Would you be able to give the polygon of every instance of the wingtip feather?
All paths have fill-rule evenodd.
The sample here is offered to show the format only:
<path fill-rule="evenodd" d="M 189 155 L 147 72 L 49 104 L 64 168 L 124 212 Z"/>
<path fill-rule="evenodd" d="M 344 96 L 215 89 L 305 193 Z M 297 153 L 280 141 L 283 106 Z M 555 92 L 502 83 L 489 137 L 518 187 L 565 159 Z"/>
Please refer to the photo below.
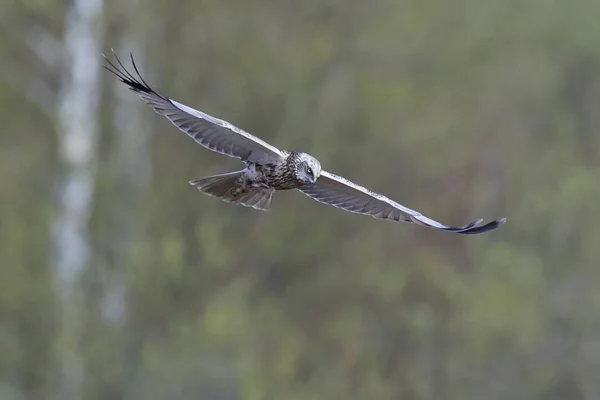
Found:
<path fill-rule="evenodd" d="M 478 234 L 486 232 L 492 230 L 496 229 L 502 225 L 506 222 L 506 218 L 500 218 L 502 219 L 495 220 L 488 223 L 482 226 L 478 226 L 468 229 L 461 231 L 456 232 L 456 233 L 465 234 Z"/>

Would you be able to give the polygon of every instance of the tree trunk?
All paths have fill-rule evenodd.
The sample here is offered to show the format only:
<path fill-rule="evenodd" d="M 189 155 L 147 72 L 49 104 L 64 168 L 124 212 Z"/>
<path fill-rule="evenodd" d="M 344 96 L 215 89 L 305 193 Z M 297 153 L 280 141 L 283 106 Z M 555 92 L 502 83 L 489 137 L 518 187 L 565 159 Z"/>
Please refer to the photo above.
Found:
<path fill-rule="evenodd" d="M 58 397 L 65 400 L 80 398 L 84 374 L 81 351 L 78 346 L 82 330 L 80 318 L 83 312 L 81 308 L 82 289 L 79 285 L 81 274 L 89 263 L 90 245 L 88 240 L 87 227 L 92 201 L 96 168 L 95 145 L 97 137 L 97 109 L 100 90 L 99 83 L 100 53 L 98 38 L 94 28 L 97 18 L 101 16 L 102 0 L 74 0 L 69 11 L 65 31 L 65 61 L 59 119 L 60 156 L 63 169 L 59 186 L 59 214 L 54 224 L 53 241 L 55 253 L 54 264 L 57 270 L 57 289 L 61 301 L 59 362 L 61 366 Z"/>

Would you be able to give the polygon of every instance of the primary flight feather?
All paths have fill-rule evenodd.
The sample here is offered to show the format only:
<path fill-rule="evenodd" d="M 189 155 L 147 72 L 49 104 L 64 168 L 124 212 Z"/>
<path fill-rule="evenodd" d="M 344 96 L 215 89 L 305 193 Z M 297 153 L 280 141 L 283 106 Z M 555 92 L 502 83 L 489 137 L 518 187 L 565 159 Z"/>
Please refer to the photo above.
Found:
<path fill-rule="evenodd" d="M 380 194 L 375 193 L 344 178 L 322 170 L 319 162 L 313 157 L 305 153 L 281 150 L 223 120 L 214 117 L 173 100 L 157 92 L 146 83 L 139 72 L 130 53 L 133 68 L 136 76 L 129 72 L 115 54 L 116 65 L 104 56 L 107 64 L 103 66 L 136 93 L 159 114 L 165 116 L 177 127 L 207 149 L 239 159 L 247 166 L 242 170 L 225 174 L 194 179 L 189 183 L 206 194 L 218 197 L 225 201 L 265 211 L 269 209 L 274 191 L 296 189 L 318 201 L 350 212 L 372 216 L 376 218 L 413 223 L 445 231 L 466 234 L 477 234 L 497 228 L 505 222 L 504 218 L 481 225 L 481 219 L 461 227 L 446 226 L 398 203 Z"/>

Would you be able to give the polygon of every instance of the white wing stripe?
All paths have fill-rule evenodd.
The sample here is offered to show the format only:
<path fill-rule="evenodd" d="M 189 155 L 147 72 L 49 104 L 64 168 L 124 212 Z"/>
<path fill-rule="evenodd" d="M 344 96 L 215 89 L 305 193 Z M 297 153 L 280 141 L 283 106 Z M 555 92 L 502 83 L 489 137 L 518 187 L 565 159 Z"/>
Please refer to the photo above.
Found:
<path fill-rule="evenodd" d="M 491 222 L 483 226 L 477 226 L 482 220 L 477 221 L 462 227 L 450 227 L 426 217 L 414 210 L 403 206 L 380 194 L 372 192 L 367 189 L 334 174 L 322 171 L 315 185 L 305 186 L 300 189 L 303 193 L 320 202 L 354 213 L 369 215 L 381 219 L 410 222 L 443 230 L 460 233 L 480 233 L 495 228 L 504 223 L 505 219 Z"/>
<path fill-rule="evenodd" d="M 247 161 L 249 157 L 262 157 L 257 160 L 278 160 L 284 157 L 283 152 L 273 146 L 225 121 L 214 117 L 163 96 L 149 87 L 140 75 L 132 57 L 130 58 L 138 78 L 127 71 L 119 59 L 115 55 L 118 65 L 105 58 L 107 62 L 106 69 L 116 75 L 120 81 L 126 84 L 131 90 L 137 94 L 159 114 L 169 119 L 173 124 L 193 138 L 198 143 L 211 150 Z"/>

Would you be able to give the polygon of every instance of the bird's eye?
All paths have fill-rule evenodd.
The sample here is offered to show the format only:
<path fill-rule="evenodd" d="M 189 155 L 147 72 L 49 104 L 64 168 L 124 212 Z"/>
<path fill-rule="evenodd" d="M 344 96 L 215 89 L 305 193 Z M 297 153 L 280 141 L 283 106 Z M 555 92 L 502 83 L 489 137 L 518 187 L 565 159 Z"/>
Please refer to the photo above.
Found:
<path fill-rule="evenodd" d="M 307 168 L 307 173 L 312 175 L 313 173 L 312 169 L 311 168 Z"/>

